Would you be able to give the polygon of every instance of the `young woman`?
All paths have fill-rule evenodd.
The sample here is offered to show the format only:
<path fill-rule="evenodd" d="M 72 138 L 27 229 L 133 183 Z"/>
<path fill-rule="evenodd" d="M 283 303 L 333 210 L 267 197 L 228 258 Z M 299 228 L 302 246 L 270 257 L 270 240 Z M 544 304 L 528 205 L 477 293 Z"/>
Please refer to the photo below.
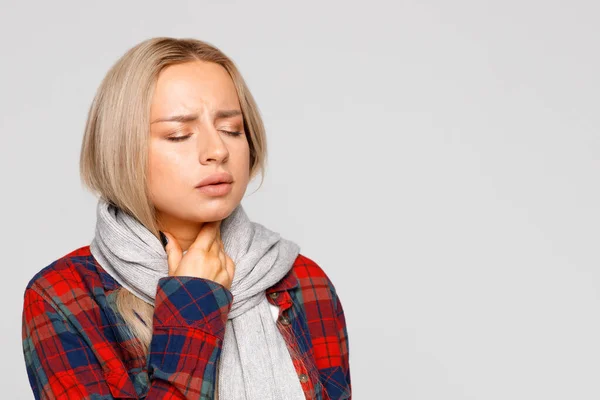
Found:
<path fill-rule="evenodd" d="M 83 183 L 98 196 L 96 231 L 91 244 L 74 250 L 39 271 L 25 288 L 22 329 L 23 349 L 30 383 L 36 399 L 220 399 L 224 400 L 351 399 L 351 387 L 347 330 L 342 305 L 331 280 L 314 261 L 299 253 L 299 246 L 258 223 L 250 221 L 241 204 L 248 182 L 264 169 L 266 154 L 265 131 L 255 101 L 233 62 L 211 44 L 191 39 L 154 38 L 134 46 L 110 69 L 99 88 L 90 109 L 81 151 L 80 170 Z"/>

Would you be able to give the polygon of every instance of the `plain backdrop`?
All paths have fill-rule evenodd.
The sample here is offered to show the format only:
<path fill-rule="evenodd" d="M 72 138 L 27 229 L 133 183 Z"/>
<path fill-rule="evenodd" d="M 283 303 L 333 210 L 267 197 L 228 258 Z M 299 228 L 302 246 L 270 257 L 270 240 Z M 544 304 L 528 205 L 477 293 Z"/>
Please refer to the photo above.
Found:
<path fill-rule="evenodd" d="M 267 128 L 269 159 L 264 187 L 252 194 L 261 179 L 250 185 L 243 203 L 250 217 L 300 244 L 301 252 L 318 263 L 334 281 L 347 316 L 354 399 L 482 399 L 600 399 L 600 279 L 598 246 L 600 238 L 599 2 L 590 0 L 414 1 L 245 1 L 51 1 L 2 1 L 0 9 L 0 146 L 3 272 L 0 383 L 1 399 L 32 399 L 21 348 L 21 318 L 24 287 L 36 272 L 73 249 L 89 244 L 93 236 L 96 198 L 81 187 L 78 174 L 79 151 L 88 108 L 98 85 L 110 66 L 130 47 L 152 36 L 194 37 L 217 45 L 238 65 L 258 103 Z"/>

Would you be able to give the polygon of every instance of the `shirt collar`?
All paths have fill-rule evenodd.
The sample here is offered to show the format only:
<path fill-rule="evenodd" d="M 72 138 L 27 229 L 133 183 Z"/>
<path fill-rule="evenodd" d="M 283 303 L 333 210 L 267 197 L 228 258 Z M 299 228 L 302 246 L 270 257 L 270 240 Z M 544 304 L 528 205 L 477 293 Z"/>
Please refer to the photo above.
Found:
<path fill-rule="evenodd" d="M 266 290 L 267 295 L 274 292 L 288 291 L 294 289 L 300 285 L 292 267 L 289 272 L 279 281 L 274 285 Z"/>
<path fill-rule="evenodd" d="M 101 267 L 99 267 L 98 270 L 100 277 L 100 279 L 102 283 L 105 290 L 106 291 L 117 289 L 120 285 L 116 280 Z M 96 265 L 98 265 L 97 261 L 95 260 L 96 261 Z"/>

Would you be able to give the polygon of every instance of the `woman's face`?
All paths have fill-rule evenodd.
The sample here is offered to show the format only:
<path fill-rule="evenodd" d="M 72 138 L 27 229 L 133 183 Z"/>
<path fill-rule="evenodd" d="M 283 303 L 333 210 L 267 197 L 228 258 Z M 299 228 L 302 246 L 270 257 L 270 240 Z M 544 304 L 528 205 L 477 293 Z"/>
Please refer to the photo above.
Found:
<path fill-rule="evenodd" d="M 156 208 L 158 221 L 187 221 L 197 223 L 221 220 L 227 217 L 240 202 L 244 196 L 249 179 L 249 145 L 245 134 L 242 114 L 234 84 L 226 70 L 218 64 L 199 61 L 168 66 L 159 75 L 152 100 L 150 114 L 150 129 L 148 182 L 151 200 Z M 229 173 L 233 180 L 230 191 L 222 195 L 210 195 L 196 187 L 205 177 L 222 172 Z"/>

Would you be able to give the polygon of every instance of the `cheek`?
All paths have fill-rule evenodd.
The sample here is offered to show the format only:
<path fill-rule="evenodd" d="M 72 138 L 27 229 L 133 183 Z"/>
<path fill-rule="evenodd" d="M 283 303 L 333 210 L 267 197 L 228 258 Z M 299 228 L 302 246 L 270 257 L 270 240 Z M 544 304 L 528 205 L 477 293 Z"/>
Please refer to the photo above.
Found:
<path fill-rule="evenodd" d="M 183 167 L 183 161 L 182 156 L 172 151 L 168 151 L 156 144 L 151 144 L 148 161 L 148 181 L 151 191 L 153 191 L 160 187 L 161 191 L 168 189 L 174 189 L 182 178 L 182 171 L 186 171 Z"/>
<path fill-rule="evenodd" d="M 236 169 L 236 173 L 240 179 L 246 178 L 245 179 L 247 182 L 249 175 L 250 162 L 249 147 L 246 141 L 245 143 L 239 145 L 239 146 L 236 150 L 236 163 L 235 161 Z"/>

